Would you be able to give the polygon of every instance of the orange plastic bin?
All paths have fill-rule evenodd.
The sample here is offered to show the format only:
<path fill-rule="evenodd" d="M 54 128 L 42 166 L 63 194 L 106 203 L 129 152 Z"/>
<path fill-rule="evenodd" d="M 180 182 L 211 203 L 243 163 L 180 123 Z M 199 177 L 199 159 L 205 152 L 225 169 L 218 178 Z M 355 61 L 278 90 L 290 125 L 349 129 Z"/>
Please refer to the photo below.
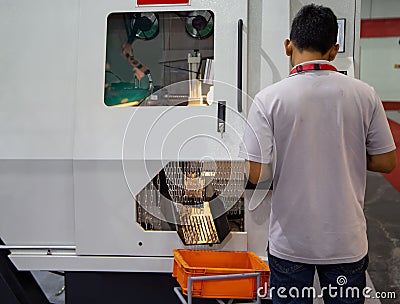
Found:
<path fill-rule="evenodd" d="M 260 273 L 261 283 L 260 287 L 264 287 L 268 283 L 270 270 L 267 264 L 260 259 L 257 255 L 251 252 L 229 251 L 183 250 L 177 248 L 174 252 L 174 258 L 173 275 L 177 280 L 182 289 L 183 294 L 188 295 L 188 277 L 237 274 Z M 257 281 L 256 277 L 248 277 L 244 278 L 226 279 L 207 281 L 208 280 L 193 281 L 192 290 L 192 296 L 202 298 L 220 298 L 243 299 L 252 299 L 257 298 Z"/>

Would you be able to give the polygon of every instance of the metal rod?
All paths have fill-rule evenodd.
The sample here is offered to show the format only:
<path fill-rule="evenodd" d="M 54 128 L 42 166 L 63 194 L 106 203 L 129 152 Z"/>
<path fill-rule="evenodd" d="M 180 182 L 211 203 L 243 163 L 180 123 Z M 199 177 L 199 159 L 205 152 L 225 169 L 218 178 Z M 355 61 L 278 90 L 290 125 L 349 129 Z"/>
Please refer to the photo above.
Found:
<path fill-rule="evenodd" d="M 186 304 L 188 304 L 184 298 L 181 293 L 181 288 L 179 287 L 174 287 L 174 291 L 175 293 L 178 297 L 181 302 L 181 303 Z"/>
<path fill-rule="evenodd" d="M 188 304 L 192 304 L 192 282 L 193 277 L 189 277 L 188 280 Z"/>
<path fill-rule="evenodd" d="M 228 279 L 243 278 L 260 276 L 260 273 L 256 272 L 254 273 L 247 273 L 235 274 L 221 275 L 207 276 L 189 277 L 188 280 L 189 281 L 210 280 L 215 280 Z"/>
<path fill-rule="evenodd" d="M 238 43 L 237 74 L 237 89 L 238 87 L 237 96 L 237 101 L 238 113 L 242 112 L 242 100 L 243 78 L 242 76 L 243 72 L 243 20 L 239 18 L 238 23 Z"/>
<path fill-rule="evenodd" d="M 257 278 L 257 284 L 256 295 L 257 297 L 256 304 L 261 304 L 261 300 L 259 296 L 259 292 L 258 292 L 261 286 L 261 275 L 262 274 L 258 273 Z"/>
<path fill-rule="evenodd" d="M 192 304 L 192 281 L 198 281 L 205 280 L 203 281 L 212 280 L 231 279 L 240 278 L 257 277 L 257 292 L 261 284 L 261 275 L 258 271 L 254 273 L 247 273 L 237 274 L 221 275 L 207 276 L 189 277 L 188 280 L 188 300 L 187 304 Z M 260 304 L 261 300 L 257 293 L 257 297 L 256 304 Z"/>
<path fill-rule="evenodd" d="M 219 304 L 232 304 L 234 300 L 235 299 L 229 299 L 227 303 L 226 303 L 222 300 L 220 299 L 216 299 L 216 300 Z M 244 304 L 246 303 L 241 303 Z M 248 304 L 250 304 L 249 302 Z"/>

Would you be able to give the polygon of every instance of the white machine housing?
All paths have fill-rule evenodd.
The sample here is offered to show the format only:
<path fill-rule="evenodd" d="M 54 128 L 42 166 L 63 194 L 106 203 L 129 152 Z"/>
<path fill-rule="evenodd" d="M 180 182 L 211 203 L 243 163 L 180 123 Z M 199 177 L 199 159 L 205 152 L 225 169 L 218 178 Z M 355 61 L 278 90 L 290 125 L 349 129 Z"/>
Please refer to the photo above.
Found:
<path fill-rule="evenodd" d="M 23 0 L 18 2 L 4 1 L 0 3 L 2 48 L 1 57 L 3 72 L 0 76 L 2 87 L 0 93 L 3 109 L 0 114 L 2 148 L 0 152 L 0 237 L 12 251 L 10 258 L 19 270 L 52 270 L 170 272 L 172 268 L 172 249 L 184 247 L 175 231 L 144 231 L 136 222 L 134 197 L 162 168 L 164 160 L 186 160 L 200 160 L 206 157 L 218 160 L 237 160 L 238 143 L 252 97 L 264 87 L 286 77 L 291 67 L 283 49 L 283 40 L 289 36 L 290 21 L 301 6 L 312 1 L 267 0 L 235 1 L 211 0 L 191 0 L 189 5 L 155 6 L 137 6 L 134 0 L 101 1 L 97 0 L 44 0 L 34 1 Z M 215 14 L 214 45 L 214 101 L 223 100 L 227 102 L 227 120 L 226 131 L 222 139 L 216 128 L 217 103 L 202 107 L 170 107 L 107 108 L 103 101 L 107 15 L 114 12 L 145 12 L 180 11 L 211 10 Z M 251 250 L 264 257 L 268 230 L 268 197 L 256 210 L 245 210 L 245 232 L 233 232 L 223 243 L 212 248 L 220 250 Z M 358 76 L 358 54 L 360 13 L 360 0 L 320 1 L 315 2 L 330 6 L 340 18 L 346 18 L 346 52 L 339 55 L 334 64 L 351 75 Z M 237 23 L 240 18 L 244 22 L 243 77 L 244 104 L 242 113 L 237 112 L 236 90 L 224 90 L 225 86 L 237 87 Z M 183 143 L 178 138 L 191 139 L 181 150 Z M 197 117 L 194 124 L 186 118 Z M 250 203 L 245 193 L 245 205 Z M 163 138 L 170 138 L 163 146 Z M 174 137 L 168 133 L 174 128 Z"/>

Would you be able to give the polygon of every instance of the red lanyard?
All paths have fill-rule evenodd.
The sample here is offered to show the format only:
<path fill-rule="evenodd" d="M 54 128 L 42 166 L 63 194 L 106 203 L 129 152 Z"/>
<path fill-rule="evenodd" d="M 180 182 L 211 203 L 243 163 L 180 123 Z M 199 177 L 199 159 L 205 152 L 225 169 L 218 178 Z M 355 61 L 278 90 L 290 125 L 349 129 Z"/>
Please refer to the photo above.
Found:
<path fill-rule="evenodd" d="M 298 65 L 292 69 L 289 75 L 290 76 L 299 73 L 307 71 L 318 70 L 328 70 L 337 72 L 337 69 L 333 66 L 329 64 L 315 64 L 309 63 L 311 64 Z"/>

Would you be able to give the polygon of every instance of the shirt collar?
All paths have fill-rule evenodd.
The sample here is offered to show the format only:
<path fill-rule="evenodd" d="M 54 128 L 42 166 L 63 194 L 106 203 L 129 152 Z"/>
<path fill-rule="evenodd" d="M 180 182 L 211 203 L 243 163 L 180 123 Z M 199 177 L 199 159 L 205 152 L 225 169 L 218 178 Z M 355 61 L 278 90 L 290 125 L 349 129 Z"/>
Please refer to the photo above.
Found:
<path fill-rule="evenodd" d="M 311 61 L 303 62 L 293 67 L 292 69 L 297 67 L 297 66 L 309 64 L 330 64 L 332 63 L 326 60 L 315 60 Z"/>

